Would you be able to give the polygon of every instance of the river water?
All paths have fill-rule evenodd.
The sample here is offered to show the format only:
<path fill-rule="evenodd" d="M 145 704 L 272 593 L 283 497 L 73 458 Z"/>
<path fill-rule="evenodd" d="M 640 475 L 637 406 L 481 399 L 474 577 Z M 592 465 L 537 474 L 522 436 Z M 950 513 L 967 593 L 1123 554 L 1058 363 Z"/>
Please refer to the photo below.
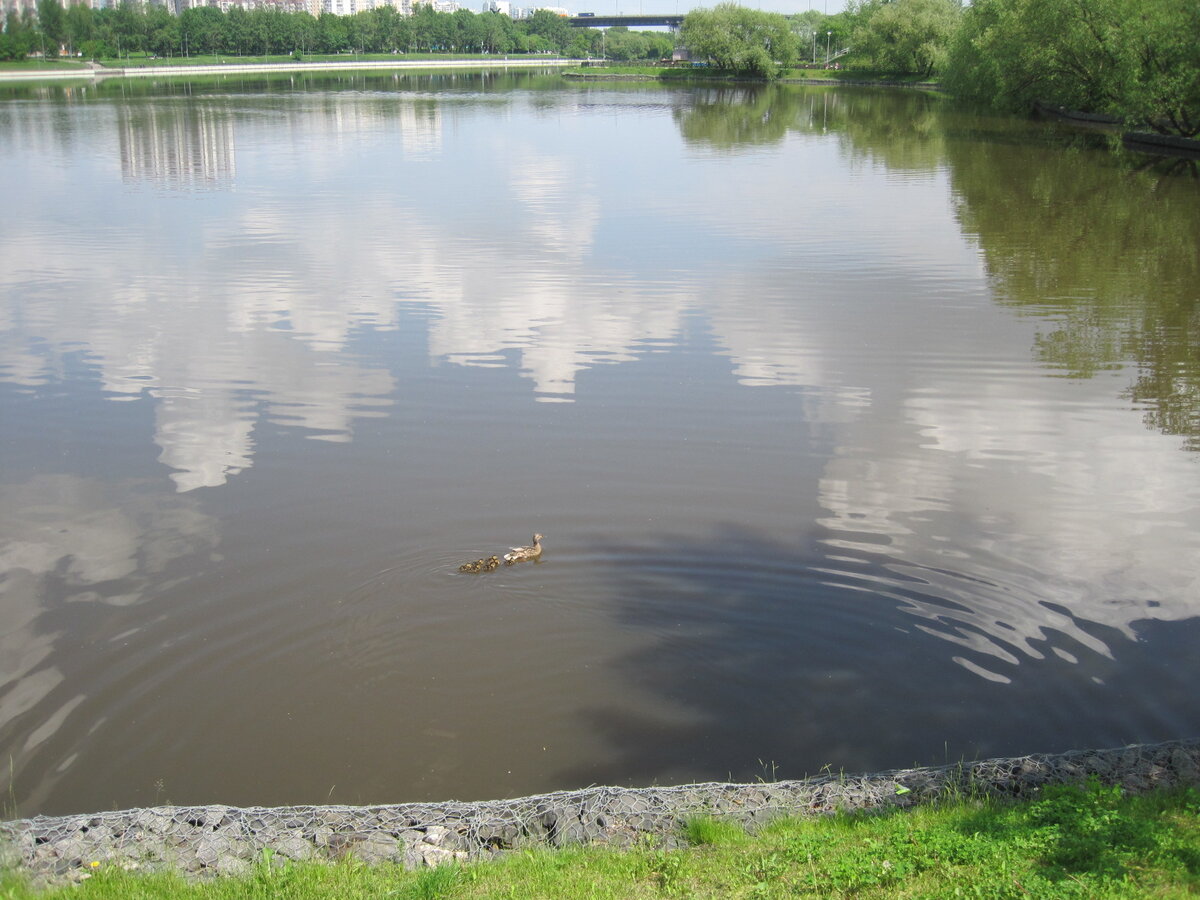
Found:
<path fill-rule="evenodd" d="M 974 115 L 931 95 L 887 90 L 572 85 L 552 75 L 387 76 L 12 88 L 0 95 L 0 506 L 0 755 L 10 769 L 7 814 L 57 813 L 165 803 L 293 804 L 492 798 L 589 785 L 787 777 L 1196 736 L 1200 717 L 1200 187 L 1193 176 L 1047 124 Z M 544 532 L 544 559 L 479 575 L 459 574 L 459 564 L 526 541 Z"/>

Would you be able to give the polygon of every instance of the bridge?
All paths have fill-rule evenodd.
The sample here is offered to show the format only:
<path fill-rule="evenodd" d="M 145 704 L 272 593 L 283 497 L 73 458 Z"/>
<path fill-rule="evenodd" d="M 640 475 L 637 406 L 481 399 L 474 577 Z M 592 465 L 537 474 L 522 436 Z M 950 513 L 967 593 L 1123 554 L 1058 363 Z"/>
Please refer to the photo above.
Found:
<path fill-rule="evenodd" d="M 642 28 L 656 26 L 663 26 L 677 29 L 685 19 L 683 14 L 633 15 L 584 14 L 567 17 L 568 23 L 574 27 L 601 27 L 626 26 L 633 28 Z"/>

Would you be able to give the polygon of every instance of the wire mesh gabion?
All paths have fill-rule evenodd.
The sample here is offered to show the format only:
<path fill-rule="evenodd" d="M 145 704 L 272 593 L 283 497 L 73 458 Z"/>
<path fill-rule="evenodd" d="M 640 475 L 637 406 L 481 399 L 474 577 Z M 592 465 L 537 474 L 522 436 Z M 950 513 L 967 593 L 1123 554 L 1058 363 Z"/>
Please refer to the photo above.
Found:
<path fill-rule="evenodd" d="M 683 821 L 702 814 L 734 819 L 752 828 L 779 816 L 911 806 L 955 794 L 1030 797 L 1047 784 L 1080 782 L 1091 776 L 1135 794 L 1159 787 L 1200 784 L 1200 739 L 1111 749 L 1037 755 L 857 775 L 825 774 L 807 779 L 749 784 L 711 783 L 645 788 L 597 787 L 499 801 L 418 803 L 370 806 L 296 806 L 290 807 L 168 806 L 0 822 L 0 866 L 24 869 L 38 884 L 78 880 L 103 865 L 150 870 L 173 869 L 193 878 L 244 874 L 257 862 L 336 861 L 351 855 L 368 864 L 391 862 L 413 868 L 498 855 L 521 847 L 591 843 L 627 846 L 652 835 L 660 846 L 678 846 Z"/>

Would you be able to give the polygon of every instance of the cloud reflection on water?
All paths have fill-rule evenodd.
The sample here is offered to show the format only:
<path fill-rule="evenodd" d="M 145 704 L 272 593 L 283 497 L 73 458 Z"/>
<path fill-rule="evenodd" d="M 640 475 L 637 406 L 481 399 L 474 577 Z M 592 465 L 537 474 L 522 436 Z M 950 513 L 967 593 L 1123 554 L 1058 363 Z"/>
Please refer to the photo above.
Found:
<path fill-rule="evenodd" d="M 403 382 L 379 335 L 415 326 L 430 364 L 519 371 L 536 401 L 576 400 L 586 371 L 681 346 L 698 331 L 727 383 L 778 396 L 788 422 L 763 437 L 710 433 L 708 448 L 685 453 L 668 428 L 631 452 L 679 452 L 669 499 L 731 524 L 738 548 L 769 547 L 764 567 L 790 574 L 767 588 L 733 567 L 615 572 L 612 582 L 638 598 L 673 580 L 688 601 L 723 577 L 731 606 L 754 614 L 726 616 L 730 635 L 706 630 L 707 657 L 679 643 L 684 674 L 699 658 L 761 668 L 760 679 L 783 668 L 832 715 L 843 685 L 861 699 L 871 693 L 871 650 L 852 672 L 838 639 L 874 624 L 812 615 L 835 632 L 827 642 L 798 626 L 794 637 L 816 647 L 804 661 L 786 641 L 763 653 L 759 630 L 807 584 L 878 598 L 921 638 L 883 641 L 896 672 L 914 647 L 985 687 L 1023 686 L 1056 661 L 1081 668 L 1122 661 L 1153 619 L 1175 623 L 1197 616 L 1200 522 L 1192 459 L 1127 417 L 1108 383 L 1047 380 L 1026 358 L 1034 326 L 993 304 L 977 250 L 954 219 L 950 179 L 922 143 L 901 155 L 918 177 L 896 179 L 885 161 L 855 155 L 847 179 L 821 182 L 812 173 L 843 170 L 842 143 L 771 127 L 769 153 L 677 157 L 624 146 L 622 133 L 590 155 L 596 121 L 550 104 L 516 136 L 495 135 L 492 112 L 448 99 L 299 95 L 259 108 L 221 100 L 192 115 L 184 104 L 115 117 L 89 106 L 100 154 L 72 156 L 56 127 L 26 145 L 69 161 L 38 185 L 54 211 L 94 190 L 93 208 L 6 227 L 0 245 L 0 378 L 36 393 L 86 371 L 110 401 L 149 400 L 153 441 L 178 493 L 222 485 L 253 466 L 264 422 L 326 441 L 350 441 L 366 417 L 401 415 L 422 386 Z M 5 658 L 16 660 L 0 723 L 41 704 L 27 741 L 37 744 L 79 704 L 53 657 L 61 628 L 43 615 L 61 599 L 138 603 L 174 560 L 215 547 L 217 525 L 194 506 L 201 496 L 115 502 L 100 484 L 63 474 L 4 487 L 6 505 L 20 510 L 0 546 L 7 595 Z M 597 487 L 637 510 L 655 498 L 618 455 L 587 460 Z M 694 689 L 675 687 L 641 737 L 669 720 L 709 722 Z M 730 460 L 741 487 L 687 484 L 688 471 L 722 480 L 713 460 L 747 446 L 764 455 Z M 722 544 L 679 537 L 667 549 L 719 559 Z M 664 664 L 653 647 L 625 664 L 643 675 Z M 802 573 L 789 539 L 761 540 L 789 529 L 804 532 Z M 778 198 L 802 195 L 815 211 L 800 218 Z M 820 716 L 784 738 L 818 740 Z M 707 712 L 745 708 L 745 694 L 728 695 Z M 721 415 L 698 390 L 696 421 Z M 19 159 L 25 173 L 42 173 L 38 152 Z M 737 505 L 758 492 L 771 498 L 750 511 Z M 672 117 L 657 109 L 645 124 L 652 131 Z M 653 406 L 654 383 L 635 388 Z M 795 508 L 776 513 L 780 495 Z"/>
<path fill-rule="evenodd" d="M 98 603 L 117 607 L 142 603 L 166 586 L 172 566 L 185 557 L 214 550 L 218 543 L 218 519 L 200 510 L 194 501 L 159 492 L 152 483 L 111 483 L 65 474 L 43 474 L 22 483 L 0 484 L 0 507 L 6 511 L 0 522 L 0 649 L 0 734 L 13 720 L 47 700 L 62 686 L 71 694 L 32 729 L 15 764 L 24 763 L 23 754 L 48 738 L 81 701 L 78 683 L 69 682 L 60 666 L 78 662 L 79 649 L 64 654 L 60 641 L 69 633 L 74 616 L 67 604 Z"/>

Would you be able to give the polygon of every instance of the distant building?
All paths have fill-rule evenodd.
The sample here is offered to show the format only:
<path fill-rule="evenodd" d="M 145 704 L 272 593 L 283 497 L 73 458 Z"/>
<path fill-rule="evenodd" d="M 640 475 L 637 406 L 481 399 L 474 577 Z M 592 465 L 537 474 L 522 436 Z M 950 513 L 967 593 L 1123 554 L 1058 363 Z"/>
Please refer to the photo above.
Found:
<path fill-rule="evenodd" d="M 274 9 L 286 12 L 307 12 L 315 17 L 323 13 L 350 15 L 384 6 L 394 7 L 403 15 L 412 15 L 414 0 L 135 0 L 150 5 L 162 6 L 177 15 L 190 8 L 214 6 L 225 12 L 237 7 L 248 10 L 261 9 Z M 37 0 L 0 0 L 0 23 L 4 22 L 6 17 L 26 11 L 36 15 Z M 63 6 L 84 5 L 97 9 L 116 7 L 123 0 L 58 0 Z M 416 0 L 431 6 L 438 12 L 454 12 L 463 7 L 455 0 Z M 492 5 L 511 6 L 506 0 L 492 0 Z"/>
<path fill-rule="evenodd" d="M 569 13 L 565 8 L 544 6 L 528 7 L 516 7 L 508 0 L 488 0 L 483 5 L 481 12 L 495 12 L 507 15 L 515 20 L 528 18 L 537 11 L 544 10 L 562 17 L 569 17 Z"/>

